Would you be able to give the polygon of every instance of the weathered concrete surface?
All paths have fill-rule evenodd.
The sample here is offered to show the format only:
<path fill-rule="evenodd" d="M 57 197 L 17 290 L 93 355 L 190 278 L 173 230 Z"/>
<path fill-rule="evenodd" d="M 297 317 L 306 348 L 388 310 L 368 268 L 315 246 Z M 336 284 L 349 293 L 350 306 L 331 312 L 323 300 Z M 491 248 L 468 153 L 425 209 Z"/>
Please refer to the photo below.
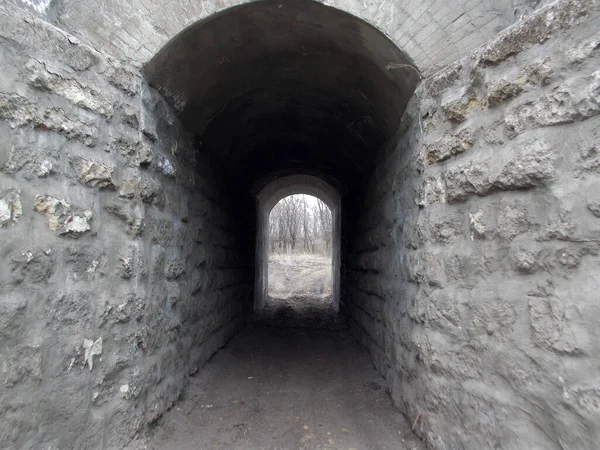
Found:
<path fill-rule="evenodd" d="M 391 384 L 394 399 L 413 421 L 419 415 L 419 431 L 434 448 L 597 449 L 600 432 L 598 369 L 600 354 L 597 346 L 600 317 L 596 292 L 600 279 L 600 224 L 597 212 L 599 179 L 597 142 L 600 137 L 600 92 L 598 88 L 600 10 L 593 2 L 563 1 L 524 20 L 489 43 L 422 83 L 405 115 L 398 142 L 381 155 L 362 202 L 353 201 L 350 216 L 360 215 L 358 223 L 348 219 L 350 243 L 344 287 L 355 331 Z"/>
<path fill-rule="evenodd" d="M 137 72 L 81 44 L 57 28 L 3 2 L 0 11 L 0 241 L 0 449 L 121 448 L 176 401 L 185 386 L 187 375 L 196 371 L 240 326 L 251 303 L 252 253 L 247 254 L 253 233 L 236 232 L 238 221 L 220 205 L 225 194 L 212 163 L 193 151 L 191 137 L 182 129 L 172 110 L 144 83 Z"/>

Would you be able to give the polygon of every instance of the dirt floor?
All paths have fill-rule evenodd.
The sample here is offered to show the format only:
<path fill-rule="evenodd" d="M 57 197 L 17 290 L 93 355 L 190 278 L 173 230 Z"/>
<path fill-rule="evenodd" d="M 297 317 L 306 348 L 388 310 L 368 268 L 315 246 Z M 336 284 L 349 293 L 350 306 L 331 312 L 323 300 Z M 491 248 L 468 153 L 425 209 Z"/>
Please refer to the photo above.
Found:
<path fill-rule="evenodd" d="M 151 431 L 146 448 L 154 450 L 165 449 L 357 449 L 423 449 L 422 444 L 412 433 L 404 417 L 393 407 L 382 378 L 375 370 L 366 354 L 345 330 L 332 331 L 328 330 L 249 326 L 234 338 L 207 363 L 192 380 L 181 401 L 160 419 Z"/>
<path fill-rule="evenodd" d="M 293 297 L 285 299 L 275 298 L 269 296 L 264 304 L 259 310 L 255 311 L 255 322 L 259 324 L 282 327 L 317 328 L 328 329 L 332 330 L 339 329 L 344 326 L 332 301 L 331 297 L 320 298 L 302 297 Z"/>

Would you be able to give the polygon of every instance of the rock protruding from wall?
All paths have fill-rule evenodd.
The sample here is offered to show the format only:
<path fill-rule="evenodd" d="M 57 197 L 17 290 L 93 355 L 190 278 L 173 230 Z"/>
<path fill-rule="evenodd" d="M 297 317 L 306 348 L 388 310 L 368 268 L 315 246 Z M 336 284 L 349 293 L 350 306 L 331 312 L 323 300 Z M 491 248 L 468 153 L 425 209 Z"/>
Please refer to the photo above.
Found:
<path fill-rule="evenodd" d="M 346 290 L 355 330 L 391 384 L 394 399 L 410 419 L 416 429 L 435 449 L 492 448 L 597 449 L 600 426 L 596 405 L 600 402 L 598 331 L 600 320 L 596 291 L 600 281 L 600 227 L 598 201 L 600 185 L 600 50 L 598 29 L 600 10 L 592 1 L 559 1 L 529 16 L 480 49 L 423 82 L 404 117 L 398 142 L 381 155 L 363 201 L 348 213 L 360 215 L 350 242 Z"/>

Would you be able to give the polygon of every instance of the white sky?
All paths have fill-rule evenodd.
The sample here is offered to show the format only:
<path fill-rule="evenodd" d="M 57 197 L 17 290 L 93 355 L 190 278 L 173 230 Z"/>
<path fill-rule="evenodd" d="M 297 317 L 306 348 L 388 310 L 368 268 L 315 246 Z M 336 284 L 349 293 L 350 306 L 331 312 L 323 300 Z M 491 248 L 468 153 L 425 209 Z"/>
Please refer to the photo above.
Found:
<path fill-rule="evenodd" d="M 318 199 L 315 197 L 311 195 L 305 194 L 295 194 L 292 196 L 303 197 L 305 198 L 308 205 L 311 206 L 315 206 L 317 203 Z"/>

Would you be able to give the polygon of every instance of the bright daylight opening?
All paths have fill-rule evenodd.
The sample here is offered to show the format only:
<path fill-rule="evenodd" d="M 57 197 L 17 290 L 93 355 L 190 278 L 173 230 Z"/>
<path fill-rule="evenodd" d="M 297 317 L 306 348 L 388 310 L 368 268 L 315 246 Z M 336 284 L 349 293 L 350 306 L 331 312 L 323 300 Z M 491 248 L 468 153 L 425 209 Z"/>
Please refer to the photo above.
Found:
<path fill-rule="evenodd" d="M 295 194 L 282 199 L 270 210 L 269 219 L 268 302 L 290 307 L 297 310 L 313 307 L 333 306 L 332 291 L 332 214 L 330 208 L 321 200 L 313 196 L 304 194 Z"/>

